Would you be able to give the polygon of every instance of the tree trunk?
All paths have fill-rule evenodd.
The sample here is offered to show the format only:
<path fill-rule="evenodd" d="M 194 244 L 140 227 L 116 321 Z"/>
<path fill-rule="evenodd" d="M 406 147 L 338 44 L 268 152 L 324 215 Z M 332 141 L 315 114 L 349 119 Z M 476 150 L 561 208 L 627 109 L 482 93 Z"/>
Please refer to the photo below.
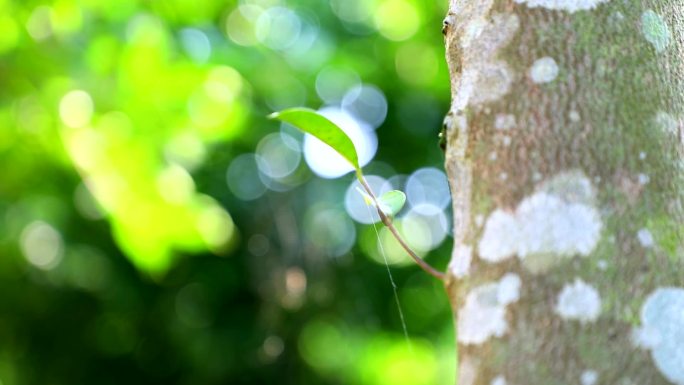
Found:
<path fill-rule="evenodd" d="M 446 165 L 453 196 L 455 244 L 446 285 L 454 311 L 459 353 L 459 385 L 644 384 L 684 384 L 684 3 L 679 0 L 451 0 L 445 24 L 447 59 L 451 73 L 452 105 L 445 122 L 447 132 Z"/>

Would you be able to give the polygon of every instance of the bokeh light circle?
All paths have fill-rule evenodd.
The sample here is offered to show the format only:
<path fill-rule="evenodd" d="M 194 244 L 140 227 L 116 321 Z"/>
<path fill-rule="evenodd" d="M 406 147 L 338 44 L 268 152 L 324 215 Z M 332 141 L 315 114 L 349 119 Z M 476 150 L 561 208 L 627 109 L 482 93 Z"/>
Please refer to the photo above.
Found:
<path fill-rule="evenodd" d="M 302 27 L 300 19 L 294 11 L 284 7 L 271 7 L 260 15 L 255 25 L 255 33 L 258 40 L 263 44 L 275 50 L 283 50 L 288 48 L 296 42 L 300 35 Z"/>
<path fill-rule="evenodd" d="M 379 127 L 384 121 L 386 117 L 388 108 L 386 97 L 378 87 L 364 84 L 353 87 L 346 93 L 342 101 L 342 108 L 348 111 L 359 119 L 367 123 L 374 128 Z"/>
<path fill-rule="evenodd" d="M 224 251 L 233 237 L 235 230 L 235 225 L 229 214 L 212 198 L 205 195 L 200 195 L 197 200 L 199 208 L 198 216 L 196 220 L 196 228 L 203 240 L 211 251 L 220 254 Z"/>
<path fill-rule="evenodd" d="M 62 257 L 64 247 L 61 234 L 53 227 L 48 223 L 41 221 L 35 221 L 26 226 L 23 230 L 20 237 L 20 248 L 26 259 L 30 263 L 34 266 L 44 270 L 50 270 L 56 267 L 59 263 Z"/>
<path fill-rule="evenodd" d="M 195 184 L 192 177 L 183 167 L 173 164 L 171 164 L 159 172 L 156 179 L 157 188 L 162 198 L 166 201 L 172 204 L 182 204 L 191 199 L 195 191 Z"/>
<path fill-rule="evenodd" d="M 255 177 L 259 172 L 257 161 L 254 154 L 243 154 L 235 158 L 230 164 L 227 171 L 227 184 L 232 193 L 239 199 L 248 201 L 257 199 L 265 193 L 266 187 L 259 178 Z"/>
<path fill-rule="evenodd" d="M 88 93 L 82 90 L 74 90 L 64 95 L 60 101 L 59 106 L 59 114 L 62 121 L 67 127 L 78 128 L 85 126 L 90 123 L 94 108 L 92 99 Z"/>
<path fill-rule="evenodd" d="M 256 156 L 258 167 L 262 174 L 270 178 L 278 179 L 287 177 L 294 172 L 301 162 L 301 149 L 298 141 L 292 137 L 284 133 L 274 133 L 266 136 L 258 143 L 256 151 Z"/>
<path fill-rule="evenodd" d="M 407 242 L 415 249 L 425 252 L 432 250 L 439 246 L 445 239 L 448 233 L 449 227 L 449 223 L 446 215 L 440 207 L 430 203 L 422 203 L 412 208 L 402 219 L 402 225 Z"/>
<path fill-rule="evenodd" d="M 356 86 L 360 85 L 360 78 L 357 72 L 350 69 L 343 68 L 325 67 L 317 74 L 315 86 L 318 94 L 326 103 L 335 104 L 341 102 L 347 90 L 356 88 Z"/>
<path fill-rule="evenodd" d="M 376 27 L 383 36 L 390 40 L 397 41 L 403 41 L 413 36 L 418 30 L 421 24 L 421 20 L 418 9 L 411 3 L 404 0 L 385 0 L 378 8 L 375 13 L 375 23 Z"/>
<path fill-rule="evenodd" d="M 359 23 L 368 20 L 371 16 L 373 11 L 374 5 L 373 6 L 374 1 L 364 0 L 331 0 L 330 4 L 333 11 L 338 18 L 346 22 L 355 23 Z"/>
<path fill-rule="evenodd" d="M 424 208 L 429 206 L 420 206 L 423 204 L 431 204 L 442 209 L 447 207 L 451 199 L 449 187 L 446 175 L 443 171 L 432 167 L 419 169 L 410 175 L 406 184 L 406 189 L 407 201 L 414 207 Z"/>
<path fill-rule="evenodd" d="M 254 24 L 259 17 L 263 12 L 263 8 L 256 5 L 248 4 L 244 4 L 233 10 L 227 18 L 225 28 L 230 39 L 235 43 L 242 46 L 252 46 L 257 44 L 258 40 L 256 36 Z"/>
<path fill-rule="evenodd" d="M 329 208 L 318 205 L 314 205 L 307 210 L 304 221 L 304 232 L 308 240 L 326 255 L 332 257 L 339 257 L 351 250 L 356 240 L 356 230 L 354 225 L 347 214 L 343 211 L 335 208 Z"/>
<path fill-rule="evenodd" d="M 203 163 L 207 153 L 205 145 L 201 138 L 193 132 L 192 131 L 182 132 L 170 138 L 164 147 L 164 154 L 167 161 L 181 165 L 185 169 L 192 171 Z"/>
<path fill-rule="evenodd" d="M 212 51 L 211 42 L 205 33 L 199 29 L 191 28 L 185 28 L 180 31 L 180 40 L 182 45 L 188 56 L 198 63 L 206 63 L 210 58 Z"/>

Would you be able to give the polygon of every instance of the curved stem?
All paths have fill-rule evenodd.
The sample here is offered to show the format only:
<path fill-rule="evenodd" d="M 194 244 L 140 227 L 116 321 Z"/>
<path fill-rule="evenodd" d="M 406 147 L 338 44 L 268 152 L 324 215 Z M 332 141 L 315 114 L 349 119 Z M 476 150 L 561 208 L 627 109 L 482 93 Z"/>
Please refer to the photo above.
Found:
<path fill-rule="evenodd" d="M 446 276 L 445 273 L 439 271 L 430 265 L 413 251 L 401 236 L 389 217 L 381 210 L 375 195 L 363 176 L 357 172 L 357 177 L 359 181 L 373 201 L 377 211 L 383 223 L 390 231 L 403 248 L 424 271 L 438 279 L 444 280 Z"/>

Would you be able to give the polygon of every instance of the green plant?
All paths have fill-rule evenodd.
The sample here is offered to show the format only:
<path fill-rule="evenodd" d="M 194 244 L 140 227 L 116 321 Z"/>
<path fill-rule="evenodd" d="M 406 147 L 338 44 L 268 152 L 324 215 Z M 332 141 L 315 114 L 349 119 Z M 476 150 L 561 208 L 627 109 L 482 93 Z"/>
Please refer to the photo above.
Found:
<path fill-rule="evenodd" d="M 434 268 L 416 254 L 401 236 L 392 222 L 394 215 L 399 212 L 407 199 L 403 192 L 396 190 L 389 191 L 377 197 L 365 179 L 358 161 L 358 156 L 354 144 L 341 128 L 314 110 L 306 108 L 292 108 L 270 114 L 269 119 L 276 119 L 292 125 L 304 132 L 314 136 L 331 147 L 352 165 L 359 183 L 363 186 L 365 192 L 361 191 L 367 204 L 374 206 L 383 224 L 387 227 L 403 248 L 424 271 L 438 279 L 445 280 L 445 274 Z"/>

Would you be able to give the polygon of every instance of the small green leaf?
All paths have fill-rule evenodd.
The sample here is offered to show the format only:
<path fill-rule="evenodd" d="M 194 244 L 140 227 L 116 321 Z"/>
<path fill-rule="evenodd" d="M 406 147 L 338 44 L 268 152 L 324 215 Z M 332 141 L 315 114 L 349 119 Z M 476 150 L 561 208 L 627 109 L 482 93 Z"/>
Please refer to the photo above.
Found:
<path fill-rule="evenodd" d="M 381 195 L 378 199 L 378 203 L 381 209 L 385 214 L 389 216 L 393 216 L 397 214 L 403 207 L 406 201 L 406 197 L 404 193 L 400 191 L 396 190 L 391 190 Z"/>
<path fill-rule="evenodd" d="M 355 169 L 359 176 L 361 171 L 356 150 L 352 141 L 341 128 L 317 112 L 307 108 L 292 108 L 273 113 L 267 117 L 271 119 L 277 119 L 290 124 L 305 132 L 310 134 L 327 144 L 346 159 Z"/>

